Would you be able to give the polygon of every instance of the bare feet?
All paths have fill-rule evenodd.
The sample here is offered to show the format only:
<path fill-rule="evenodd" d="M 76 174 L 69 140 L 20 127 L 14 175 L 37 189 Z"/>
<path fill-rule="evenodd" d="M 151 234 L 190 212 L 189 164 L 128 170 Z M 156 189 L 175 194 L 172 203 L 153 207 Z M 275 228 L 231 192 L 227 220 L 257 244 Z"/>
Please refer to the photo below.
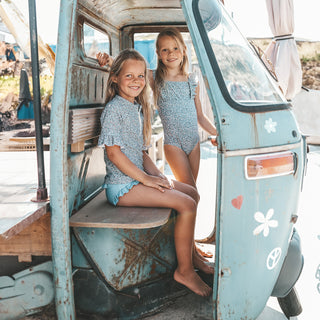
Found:
<path fill-rule="evenodd" d="M 213 257 L 213 253 L 212 253 L 208 251 L 206 251 L 206 252 L 201 249 L 195 244 L 195 250 L 199 257 L 201 257 L 204 261 L 208 261 L 204 258 L 211 258 Z"/>
<path fill-rule="evenodd" d="M 215 227 L 213 231 L 208 237 L 207 237 L 203 239 L 194 240 L 197 242 L 200 243 L 215 244 L 216 240 L 216 232 Z"/>
<path fill-rule="evenodd" d="M 193 264 L 195 268 L 200 270 L 207 274 L 214 274 L 214 268 L 206 264 L 206 262 L 201 259 L 198 255 L 193 255 Z"/>
<path fill-rule="evenodd" d="M 195 293 L 201 296 L 207 297 L 208 296 L 212 293 L 212 289 L 204 282 L 202 280 L 194 270 L 190 270 L 190 271 L 184 273 L 180 273 L 177 269 L 174 273 L 174 280 L 181 284 L 185 286 Z"/>
<path fill-rule="evenodd" d="M 204 256 L 203 257 L 199 251 L 197 246 L 195 242 L 194 244 L 194 249 L 193 247 L 194 252 L 193 250 L 193 255 L 195 255 L 199 257 L 199 259 L 203 260 L 204 262 L 208 262 L 208 261 Z"/>

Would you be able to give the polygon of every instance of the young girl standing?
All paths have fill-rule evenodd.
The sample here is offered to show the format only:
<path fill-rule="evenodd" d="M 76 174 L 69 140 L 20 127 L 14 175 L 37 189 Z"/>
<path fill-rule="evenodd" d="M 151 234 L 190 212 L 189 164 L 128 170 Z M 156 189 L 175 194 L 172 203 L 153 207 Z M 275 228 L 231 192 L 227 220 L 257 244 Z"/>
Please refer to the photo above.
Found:
<path fill-rule="evenodd" d="M 216 135 L 216 129 L 207 117 L 203 114 L 199 94 L 199 86 L 194 74 L 188 74 L 188 60 L 186 46 L 180 32 L 174 28 L 166 28 L 158 36 L 156 42 L 156 50 L 158 58 L 157 70 L 151 80 L 151 85 L 154 90 L 154 98 L 159 110 L 159 114 L 164 128 L 164 147 L 166 158 L 175 177 L 179 181 L 186 183 L 195 187 L 199 169 L 200 159 L 200 147 L 198 131 L 198 124 L 211 135 Z"/>
<path fill-rule="evenodd" d="M 199 197 L 196 189 L 189 185 L 173 180 L 172 186 L 154 164 L 145 151 L 150 139 L 151 128 L 150 117 L 150 110 L 146 82 L 146 63 L 144 59 L 137 51 L 128 49 L 121 52 L 112 64 L 107 85 L 106 106 L 101 116 L 101 134 L 99 140 L 99 145 L 105 145 L 105 159 L 107 172 L 105 183 L 107 198 L 113 205 L 126 206 L 161 207 L 167 207 L 175 209 L 178 213 L 174 234 L 175 243 L 178 265 L 174 273 L 174 279 L 199 295 L 204 296 L 210 295 L 212 291 L 210 287 L 204 283 L 194 270 L 194 266 L 210 274 L 212 270 L 194 253 L 193 242 L 196 213 Z"/>
<path fill-rule="evenodd" d="M 158 59 L 157 70 L 150 80 L 154 93 L 154 99 L 158 108 L 164 131 L 164 148 L 166 159 L 176 179 L 180 181 L 196 187 L 196 181 L 198 176 L 200 161 L 200 145 L 198 131 L 198 124 L 211 135 L 217 135 L 216 127 L 211 123 L 207 116 L 203 113 L 199 95 L 199 86 L 196 78 L 194 74 L 188 74 L 189 63 L 188 62 L 187 49 L 181 34 L 176 28 L 167 28 L 159 33 L 156 42 L 156 50 Z M 211 238 L 201 242 L 210 242 L 215 241 L 215 230 L 210 237 Z M 211 140 L 213 145 L 217 145 L 216 140 Z M 198 250 L 202 255 L 206 255 L 199 248 Z"/>

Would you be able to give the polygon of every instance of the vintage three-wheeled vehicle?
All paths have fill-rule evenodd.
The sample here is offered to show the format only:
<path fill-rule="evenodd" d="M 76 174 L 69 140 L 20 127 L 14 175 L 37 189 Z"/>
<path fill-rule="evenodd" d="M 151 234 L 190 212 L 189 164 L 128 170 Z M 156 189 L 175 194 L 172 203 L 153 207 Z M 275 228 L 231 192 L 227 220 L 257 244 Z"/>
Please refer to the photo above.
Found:
<path fill-rule="evenodd" d="M 122 49 L 136 47 L 138 37 L 152 38 L 166 26 L 173 26 L 191 36 L 194 53 L 191 63 L 199 66 L 212 109 L 217 130 L 217 173 L 208 173 L 208 179 L 216 179 L 215 208 L 208 208 L 216 224 L 215 271 L 213 279 L 212 318 L 218 320 L 255 319 L 261 314 L 270 296 L 277 296 L 286 316 L 297 315 L 301 310 L 293 288 L 302 269 L 303 262 L 298 235 L 293 226 L 297 218 L 297 207 L 306 165 L 306 141 L 300 133 L 289 102 L 284 98 L 276 82 L 245 38 L 239 32 L 219 0 L 120 1 L 108 0 L 61 0 L 52 105 L 50 139 L 50 202 L 52 249 L 52 260 L 10 277 L 0 278 L 1 297 L 6 294 L 6 302 L 0 298 L 1 319 L 16 319 L 51 302 L 54 296 L 58 319 L 76 319 L 76 313 L 100 315 L 105 318 L 136 319 L 164 305 L 166 301 L 184 292 L 173 283 L 172 276 L 176 262 L 173 238 L 175 215 L 170 209 L 148 208 L 120 208 L 109 205 L 101 188 L 105 173 L 102 149 L 96 146 L 100 128 L 99 117 L 104 107 L 108 68 L 99 66 L 94 54 L 102 50 L 115 57 Z M 33 297 L 21 308 L 17 306 L 22 302 L 13 295 L 18 281 L 30 281 L 29 287 Z"/>

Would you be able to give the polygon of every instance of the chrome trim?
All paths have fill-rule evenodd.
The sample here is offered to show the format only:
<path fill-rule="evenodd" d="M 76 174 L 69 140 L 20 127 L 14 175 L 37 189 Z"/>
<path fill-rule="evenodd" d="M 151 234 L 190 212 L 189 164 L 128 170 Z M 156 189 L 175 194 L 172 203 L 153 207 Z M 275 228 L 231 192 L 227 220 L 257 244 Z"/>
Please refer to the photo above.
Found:
<path fill-rule="evenodd" d="M 278 152 L 287 151 L 295 149 L 299 147 L 301 147 L 301 141 L 298 143 L 288 145 L 284 145 L 272 147 L 259 148 L 253 149 L 245 149 L 228 151 L 224 151 L 218 150 L 218 152 L 223 154 L 226 157 L 244 156 L 251 155 L 257 155 L 267 153 L 273 153 Z"/>

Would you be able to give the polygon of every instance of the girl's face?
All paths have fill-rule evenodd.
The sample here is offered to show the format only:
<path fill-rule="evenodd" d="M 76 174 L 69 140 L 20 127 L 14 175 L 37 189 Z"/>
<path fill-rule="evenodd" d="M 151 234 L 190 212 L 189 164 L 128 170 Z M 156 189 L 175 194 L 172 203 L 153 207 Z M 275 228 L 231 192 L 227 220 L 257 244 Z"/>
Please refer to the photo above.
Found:
<path fill-rule="evenodd" d="M 118 76 L 113 76 L 112 81 L 118 85 L 119 95 L 132 103 L 134 103 L 136 97 L 141 93 L 144 88 L 146 83 L 145 80 L 145 62 L 133 59 L 129 59 L 124 62 L 121 70 Z"/>
<path fill-rule="evenodd" d="M 158 39 L 158 52 L 157 50 L 158 57 L 163 63 L 166 67 L 172 69 L 176 68 L 180 68 L 180 66 L 184 56 L 184 54 L 182 50 L 174 38 L 170 36 L 164 36 Z"/>

